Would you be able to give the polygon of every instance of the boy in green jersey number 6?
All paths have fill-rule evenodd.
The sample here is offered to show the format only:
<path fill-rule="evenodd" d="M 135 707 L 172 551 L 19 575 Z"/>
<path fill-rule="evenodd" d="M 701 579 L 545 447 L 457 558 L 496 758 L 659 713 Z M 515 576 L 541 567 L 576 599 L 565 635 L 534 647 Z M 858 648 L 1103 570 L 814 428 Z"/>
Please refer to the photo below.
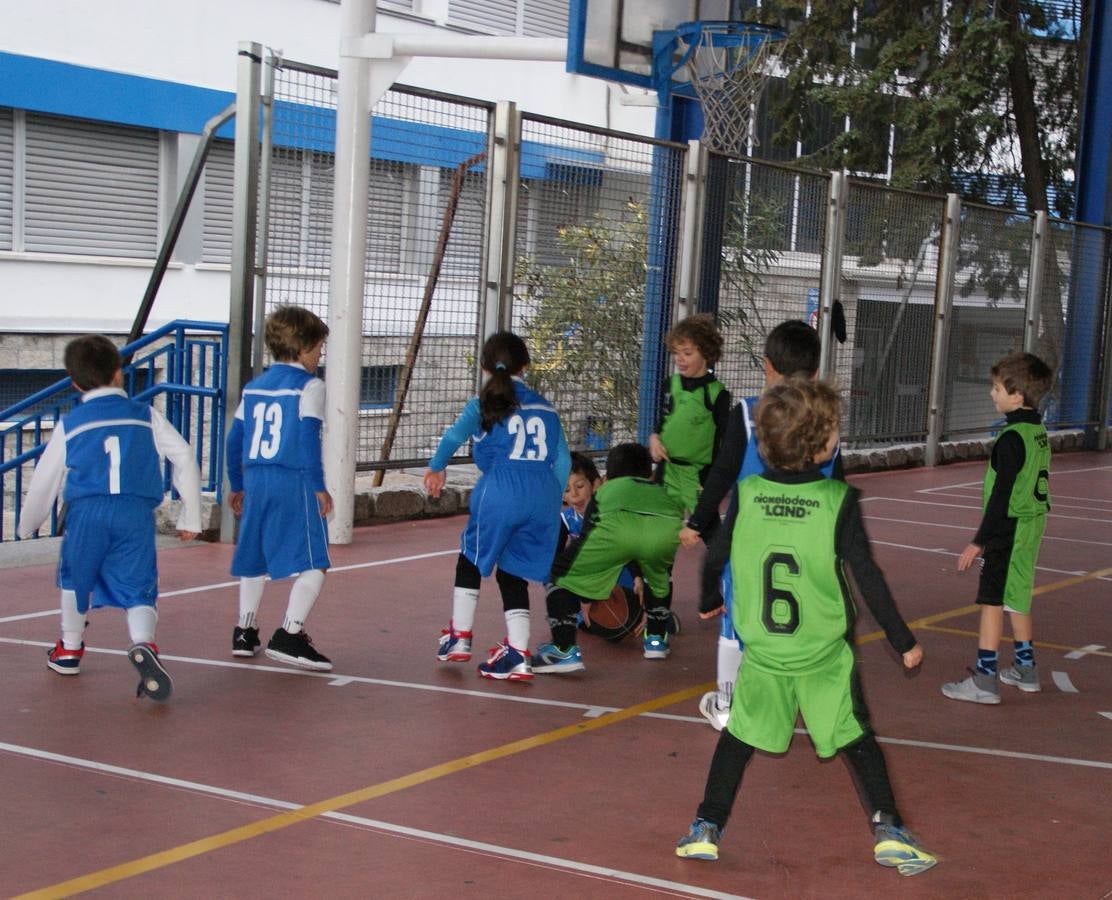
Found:
<path fill-rule="evenodd" d="M 992 387 L 990 396 L 997 410 L 1007 419 L 993 447 L 983 489 L 983 516 L 979 530 L 959 558 L 958 571 L 967 571 L 979 555 L 984 558 L 976 602 L 981 606 L 977 665 L 966 679 L 942 685 L 942 694 L 951 699 L 984 704 L 1000 704 L 999 681 L 1031 693 L 1042 689 L 1034 659 L 1031 608 L 1035 564 L 1050 505 L 1049 482 L 1050 450 L 1048 436 L 1037 409 L 1052 384 L 1052 372 L 1040 358 L 1026 352 L 1014 352 L 999 360 L 991 369 Z M 1005 609 L 1009 612 L 1014 640 L 1014 665 L 997 674 L 997 662 Z"/>
<path fill-rule="evenodd" d="M 730 563 L 734 580 L 733 621 L 747 643 L 726 727 L 721 731 L 695 821 L 675 849 L 680 857 L 714 860 L 745 769 L 756 750 L 783 754 L 792 740 L 797 713 L 801 713 L 819 758 L 842 754 L 853 774 L 874 832 L 874 859 L 881 865 L 897 868 L 902 875 L 916 875 L 937 863 L 904 827 L 895 803 L 882 752 L 873 733 L 861 691 L 853 644 L 855 608 L 846 574 L 851 573 L 864 600 L 907 669 L 918 667 L 924 654 L 896 608 L 882 573 L 872 558 L 855 488 L 823 476 L 820 468 L 837 447 L 840 404 L 837 393 L 824 383 L 794 378 L 765 392 L 756 413 L 756 437 L 768 464 L 765 474 L 749 476 L 738 485 L 736 518 L 723 524 L 731 536 Z"/>

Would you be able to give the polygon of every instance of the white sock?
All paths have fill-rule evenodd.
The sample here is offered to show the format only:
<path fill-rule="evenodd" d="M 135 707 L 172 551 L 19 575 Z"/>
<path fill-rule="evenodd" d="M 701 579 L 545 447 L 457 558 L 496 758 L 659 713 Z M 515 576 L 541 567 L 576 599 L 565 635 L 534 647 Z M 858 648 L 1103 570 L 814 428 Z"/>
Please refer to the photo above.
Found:
<path fill-rule="evenodd" d="M 474 619 L 480 592 L 478 589 L 473 589 L 456 586 L 453 590 L 451 626 L 456 632 L 469 632 L 473 630 Z"/>
<path fill-rule="evenodd" d="M 319 568 L 303 572 L 298 576 L 290 590 L 290 595 L 283 628 L 290 634 L 295 634 L 302 631 L 304 624 L 316 601 L 324 582 L 325 572 Z"/>
<path fill-rule="evenodd" d="M 717 677 L 718 695 L 717 704 L 720 709 L 729 709 L 738 670 L 742 660 L 743 652 L 738 645 L 737 639 L 733 637 L 727 638 L 720 635 L 718 640 L 717 651 Z"/>
<path fill-rule="evenodd" d="M 528 650 L 530 635 L 530 611 L 526 609 L 512 609 L 504 612 L 507 628 L 507 640 L 509 645 L 520 652 L 524 653 Z"/>
<path fill-rule="evenodd" d="M 126 611 L 128 629 L 132 644 L 154 642 L 156 628 L 158 617 L 157 609 L 152 605 L 129 607 Z"/>
<path fill-rule="evenodd" d="M 243 628 L 251 628 L 256 627 L 257 614 L 263 594 L 266 581 L 266 576 L 244 577 L 240 579 L 239 592 L 239 616 L 238 627 Z"/>
<path fill-rule="evenodd" d="M 61 628 L 63 648 L 70 650 L 79 650 L 82 645 L 86 624 L 86 615 L 78 611 L 75 591 L 62 589 L 61 594 Z"/>

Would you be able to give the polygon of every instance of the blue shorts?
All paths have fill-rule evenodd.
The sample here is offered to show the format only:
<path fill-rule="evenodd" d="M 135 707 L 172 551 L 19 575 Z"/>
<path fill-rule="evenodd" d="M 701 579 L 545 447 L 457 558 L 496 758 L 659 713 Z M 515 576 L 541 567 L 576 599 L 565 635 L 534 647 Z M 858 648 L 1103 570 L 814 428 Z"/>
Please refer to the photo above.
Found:
<path fill-rule="evenodd" d="M 496 566 L 509 574 L 542 583 L 549 578 L 553 554 L 560 533 L 562 492 L 553 475 L 546 469 L 527 470 L 522 467 L 497 467 L 482 476 L 471 493 L 469 521 L 461 537 L 461 553 L 477 567 L 483 577 L 488 577 Z"/>
<path fill-rule="evenodd" d="M 78 611 L 83 613 L 88 610 L 91 596 L 92 606 L 125 608 L 156 605 L 158 586 L 153 509 L 150 500 L 131 496 L 117 495 L 85 497 L 72 503 L 67 510 L 57 578 L 59 588 L 75 591 Z"/>
<path fill-rule="evenodd" d="M 268 575 L 274 580 L 314 569 L 330 568 L 326 520 L 320 515 L 317 497 L 297 470 L 276 466 L 249 466 L 244 471 L 244 503 L 231 570 L 232 576 L 253 577 Z"/>

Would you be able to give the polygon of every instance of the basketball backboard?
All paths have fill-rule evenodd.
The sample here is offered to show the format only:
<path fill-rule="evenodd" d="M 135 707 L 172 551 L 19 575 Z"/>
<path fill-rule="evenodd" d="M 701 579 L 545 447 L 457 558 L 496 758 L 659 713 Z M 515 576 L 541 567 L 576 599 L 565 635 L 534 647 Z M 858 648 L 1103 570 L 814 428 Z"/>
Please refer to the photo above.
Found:
<path fill-rule="evenodd" d="M 672 31 L 677 24 L 699 20 L 738 21 L 740 8 L 750 5 L 736 0 L 570 0 L 567 71 L 647 88 L 657 88 L 653 71 L 653 33 L 660 31 Z"/>

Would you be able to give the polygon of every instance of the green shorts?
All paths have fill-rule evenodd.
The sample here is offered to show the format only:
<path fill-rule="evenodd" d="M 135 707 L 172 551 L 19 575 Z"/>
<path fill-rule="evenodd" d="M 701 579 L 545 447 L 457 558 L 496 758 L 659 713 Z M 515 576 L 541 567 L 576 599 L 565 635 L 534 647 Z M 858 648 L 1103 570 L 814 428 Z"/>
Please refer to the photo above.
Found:
<path fill-rule="evenodd" d="M 1008 610 L 1022 614 L 1030 614 L 1034 581 L 1034 571 L 1046 521 L 1045 516 L 1034 518 L 1017 518 L 1013 540 L 1004 547 L 987 546 L 983 553 L 983 565 L 979 584 L 977 602 L 983 605 L 1003 606 Z"/>
<path fill-rule="evenodd" d="M 623 566 L 636 561 L 647 586 L 656 598 L 666 597 L 670 588 L 671 570 L 678 547 L 678 534 L 682 524 L 679 518 L 639 514 L 625 511 L 616 511 L 599 520 L 579 542 L 566 572 L 555 579 L 556 585 L 586 599 L 599 600 L 607 598 L 617 581 Z"/>
<path fill-rule="evenodd" d="M 688 515 L 695 510 L 702 487 L 700 481 L 700 475 L 701 467 L 696 465 L 679 464 L 664 462 L 662 483 L 668 495 L 680 503 Z"/>
<path fill-rule="evenodd" d="M 867 710 L 857 685 L 854 653 L 849 644 L 844 644 L 829 662 L 815 670 L 797 676 L 770 672 L 752 664 L 751 651 L 747 651 L 738 673 L 727 728 L 734 736 L 753 747 L 772 753 L 783 753 L 788 749 L 794 732 L 797 714 L 801 713 L 818 756 L 822 758 L 832 757 L 841 749 L 871 732 Z"/>

